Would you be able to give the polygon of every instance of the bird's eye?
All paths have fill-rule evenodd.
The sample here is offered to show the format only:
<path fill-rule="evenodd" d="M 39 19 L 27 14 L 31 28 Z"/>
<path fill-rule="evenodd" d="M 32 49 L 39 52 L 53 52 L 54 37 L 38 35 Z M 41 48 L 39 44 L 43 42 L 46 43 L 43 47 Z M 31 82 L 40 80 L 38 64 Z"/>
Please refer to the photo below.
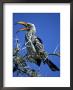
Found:
<path fill-rule="evenodd" d="M 27 27 L 31 27 L 31 25 L 29 24 L 27 24 Z"/>

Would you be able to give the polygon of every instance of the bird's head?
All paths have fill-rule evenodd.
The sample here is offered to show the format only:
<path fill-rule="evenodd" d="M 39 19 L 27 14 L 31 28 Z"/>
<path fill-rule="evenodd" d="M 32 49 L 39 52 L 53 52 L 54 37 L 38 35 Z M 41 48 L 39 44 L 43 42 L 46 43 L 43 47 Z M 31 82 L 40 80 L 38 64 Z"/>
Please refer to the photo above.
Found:
<path fill-rule="evenodd" d="M 21 21 L 16 23 L 19 24 L 24 25 L 24 28 L 22 28 L 17 32 L 22 31 L 26 31 L 24 30 L 29 31 L 35 32 L 36 30 L 35 25 L 34 24 Z"/>

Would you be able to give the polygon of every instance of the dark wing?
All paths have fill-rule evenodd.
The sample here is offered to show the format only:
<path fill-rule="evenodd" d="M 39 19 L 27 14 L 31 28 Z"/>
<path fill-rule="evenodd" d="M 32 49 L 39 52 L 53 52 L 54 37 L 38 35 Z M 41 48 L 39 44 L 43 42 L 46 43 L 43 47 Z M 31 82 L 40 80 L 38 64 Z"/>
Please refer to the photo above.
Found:
<path fill-rule="evenodd" d="M 43 43 L 41 39 L 38 37 L 37 38 L 41 44 Z"/>

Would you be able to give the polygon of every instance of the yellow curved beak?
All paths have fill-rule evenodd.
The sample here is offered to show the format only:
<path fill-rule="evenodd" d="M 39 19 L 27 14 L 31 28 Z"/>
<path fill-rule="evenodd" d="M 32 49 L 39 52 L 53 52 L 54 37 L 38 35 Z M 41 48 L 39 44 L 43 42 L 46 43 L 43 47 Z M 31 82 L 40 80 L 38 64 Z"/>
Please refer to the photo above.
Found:
<path fill-rule="evenodd" d="M 22 21 L 18 22 L 16 23 L 18 24 L 27 25 L 27 23 Z"/>
<path fill-rule="evenodd" d="M 20 30 L 29 30 L 29 28 L 27 26 L 28 23 L 22 21 L 18 21 L 20 22 L 17 22 L 17 24 L 20 24 L 25 26 L 25 28 L 21 28 Z"/>

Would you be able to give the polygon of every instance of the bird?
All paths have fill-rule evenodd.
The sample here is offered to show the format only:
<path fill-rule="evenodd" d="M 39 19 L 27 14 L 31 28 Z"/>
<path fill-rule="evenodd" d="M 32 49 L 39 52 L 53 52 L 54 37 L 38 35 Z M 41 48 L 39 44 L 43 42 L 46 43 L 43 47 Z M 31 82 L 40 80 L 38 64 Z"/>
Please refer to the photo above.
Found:
<path fill-rule="evenodd" d="M 48 65 L 49 68 L 53 71 L 59 71 L 60 69 L 49 59 L 48 58 L 48 53 L 45 51 L 44 46 L 42 41 L 36 34 L 36 28 L 34 24 L 32 23 L 21 21 L 17 22 L 17 24 L 25 25 L 24 26 L 24 28 L 22 28 L 15 33 L 17 33 L 21 31 L 27 31 L 25 35 L 26 46 L 27 52 L 27 56 L 31 57 L 28 59 L 34 60 L 38 66 L 40 66 L 42 61 L 43 63 Z"/>

